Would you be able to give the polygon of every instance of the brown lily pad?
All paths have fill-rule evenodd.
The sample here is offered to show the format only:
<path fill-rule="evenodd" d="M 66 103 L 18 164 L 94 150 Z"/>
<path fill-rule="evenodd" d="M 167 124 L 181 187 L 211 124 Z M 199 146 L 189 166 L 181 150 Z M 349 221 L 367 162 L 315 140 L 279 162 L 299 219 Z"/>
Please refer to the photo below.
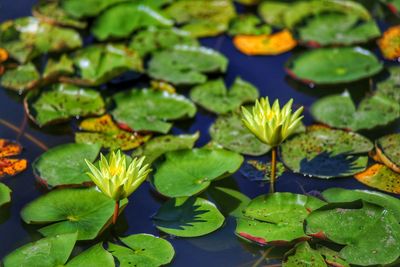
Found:
<path fill-rule="evenodd" d="M 400 194 L 400 174 L 394 172 L 388 167 L 382 164 L 374 164 L 364 171 L 353 176 L 360 182 L 368 186 L 387 192 L 391 193 Z"/>

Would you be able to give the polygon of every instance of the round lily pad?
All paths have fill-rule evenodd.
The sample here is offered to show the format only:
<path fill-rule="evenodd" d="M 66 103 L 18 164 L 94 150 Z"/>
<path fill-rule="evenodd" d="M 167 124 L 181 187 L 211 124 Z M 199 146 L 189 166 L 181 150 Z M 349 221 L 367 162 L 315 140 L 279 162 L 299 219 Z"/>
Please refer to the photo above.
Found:
<path fill-rule="evenodd" d="M 108 249 L 118 260 L 121 267 L 138 266 L 163 266 L 171 262 L 175 253 L 173 246 L 167 241 L 161 238 L 148 234 L 137 234 L 119 238 L 125 246 L 116 245 L 112 243 L 108 243 Z"/>
<path fill-rule="evenodd" d="M 89 171 L 84 159 L 86 159 L 91 162 L 94 162 L 100 151 L 101 146 L 97 144 L 78 144 L 73 143 L 69 144 L 66 144 L 55 147 L 47 151 L 35 160 L 32 165 L 35 174 L 39 181 L 49 187 L 71 185 L 80 185 L 86 183 L 91 184 L 91 181 L 85 172 Z"/>
<path fill-rule="evenodd" d="M 28 63 L 24 65 L 20 65 L 14 69 L 11 69 L 5 72 L 1 77 L 0 84 L 2 87 L 17 91 L 18 92 L 23 92 L 34 88 L 40 84 L 40 75 L 38 71 L 33 63 Z"/>
<path fill-rule="evenodd" d="M 400 255 L 400 248 L 398 245 L 400 241 L 400 225 L 394 216 L 384 208 L 367 202 L 361 202 L 355 203 L 341 203 L 329 205 L 313 212 L 307 217 L 306 224 L 306 233 L 312 236 L 329 240 L 332 242 L 345 246 L 340 250 L 339 256 L 345 260 L 350 264 L 360 266 L 383 265 L 393 263 Z"/>
<path fill-rule="evenodd" d="M 0 207 L 5 204 L 9 203 L 11 200 L 11 189 L 4 184 L 2 183 L 0 183 Z"/>
<path fill-rule="evenodd" d="M 377 140 L 376 140 L 375 144 L 376 150 L 378 156 L 382 162 L 383 163 L 394 171 L 400 173 L 400 154 L 399 150 L 400 144 L 400 134 L 392 134 L 381 137 Z"/>
<path fill-rule="evenodd" d="M 117 122 L 125 124 L 131 129 L 135 131 L 151 131 L 163 133 L 167 133 L 171 129 L 172 125 L 170 121 L 188 117 L 193 117 L 196 113 L 196 106 L 189 100 L 181 95 L 165 92 L 145 89 L 141 90 L 137 89 L 133 89 L 128 91 L 117 93 L 113 97 L 116 106 L 111 112 L 112 115 Z"/>
<path fill-rule="evenodd" d="M 228 61 L 223 55 L 216 51 L 208 48 L 195 46 L 178 45 L 171 49 L 170 49 L 155 53 L 151 59 L 148 66 L 148 73 L 152 78 L 169 82 L 175 85 L 188 85 L 201 84 L 207 81 L 206 73 L 225 72 L 227 68 Z"/>
<path fill-rule="evenodd" d="M 360 47 L 345 47 L 343 48 L 324 48 L 307 51 L 293 57 L 287 62 L 286 67 L 288 74 L 294 78 L 306 83 L 325 84 L 347 83 L 352 82 L 369 77 L 378 73 L 382 70 L 383 66 L 382 64 L 372 52 Z"/>
<path fill-rule="evenodd" d="M 389 167 L 381 164 L 374 164 L 364 171 L 356 174 L 355 177 L 358 181 L 370 187 L 378 189 L 387 192 L 391 193 L 400 194 L 400 174 L 392 171 Z"/>
<path fill-rule="evenodd" d="M 326 179 L 338 177 L 344 177 L 352 175 L 365 170 L 367 166 L 368 158 L 367 153 L 373 148 L 373 144 L 366 138 L 356 133 L 339 130 L 334 130 L 326 128 L 308 130 L 306 133 L 299 134 L 283 143 L 280 148 L 281 158 L 284 164 L 290 169 L 295 172 L 314 177 L 322 178 Z"/>
<path fill-rule="evenodd" d="M 87 188 L 85 189 L 64 189 L 52 191 L 36 199 L 24 207 L 21 212 L 21 216 L 24 221 L 29 224 L 43 224 L 48 225 L 39 229 L 39 232 L 46 236 L 76 232 L 78 232 L 78 240 L 90 240 L 95 238 L 110 222 L 114 211 L 115 201 L 93 188 Z M 128 203 L 125 199 L 121 204 L 122 209 Z"/>
<path fill-rule="evenodd" d="M 171 199 L 164 203 L 153 217 L 153 221 L 158 229 L 164 232 L 175 236 L 184 237 L 194 237 L 206 235 L 216 230 L 222 226 L 224 222 L 224 217 L 212 202 L 211 202 L 202 198 L 189 197 L 191 198 L 177 198 Z"/>
<path fill-rule="evenodd" d="M 263 195 L 252 200 L 243 212 L 244 217 L 239 219 L 235 233 L 241 237 L 261 245 L 272 244 L 286 244 L 295 240 L 302 239 L 307 239 L 303 229 L 303 222 L 310 211 L 319 208 L 326 203 L 315 198 L 297 194 L 287 193 L 273 193 L 275 194 Z"/>
<path fill-rule="evenodd" d="M 100 93 L 94 90 L 81 88 L 73 85 L 65 84 L 57 84 L 48 90 L 31 92 L 26 97 L 24 101 L 25 108 L 30 118 L 41 127 L 49 124 L 66 121 L 74 117 L 83 117 L 93 115 L 101 115 L 105 110 L 105 104 Z"/>
<path fill-rule="evenodd" d="M 270 150 L 270 147 L 257 139 L 243 124 L 241 120 L 242 118 L 240 113 L 236 112 L 232 112 L 232 113 L 218 117 L 215 122 L 210 128 L 209 130 L 212 141 L 221 146 L 227 149 L 240 153 L 247 155 L 258 156 L 265 154 Z"/>
<path fill-rule="evenodd" d="M 221 149 L 208 149 L 204 148 L 200 149 L 182 150 L 169 152 L 165 154 L 165 160 L 157 169 L 154 175 L 152 182 L 156 190 L 164 196 L 173 197 L 186 197 L 194 195 L 202 191 L 208 187 L 212 181 L 235 172 L 239 169 L 243 161 L 243 157 L 237 153 Z"/>

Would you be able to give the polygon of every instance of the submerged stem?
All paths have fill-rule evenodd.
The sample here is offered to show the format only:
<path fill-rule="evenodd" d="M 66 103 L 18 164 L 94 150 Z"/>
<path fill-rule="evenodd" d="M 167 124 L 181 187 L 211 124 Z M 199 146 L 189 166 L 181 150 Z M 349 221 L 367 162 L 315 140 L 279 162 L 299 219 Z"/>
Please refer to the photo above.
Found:
<path fill-rule="evenodd" d="M 115 203 L 115 207 L 113 217 L 112 223 L 115 225 L 116 224 L 119 213 L 120 203 L 121 202 L 117 201 Z"/>
<path fill-rule="evenodd" d="M 275 188 L 276 172 L 276 168 L 277 160 L 276 162 L 277 152 L 277 148 L 275 147 L 273 147 L 272 150 L 271 168 L 270 186 L 270 193 L 274 193 L 275 192 Z"/>

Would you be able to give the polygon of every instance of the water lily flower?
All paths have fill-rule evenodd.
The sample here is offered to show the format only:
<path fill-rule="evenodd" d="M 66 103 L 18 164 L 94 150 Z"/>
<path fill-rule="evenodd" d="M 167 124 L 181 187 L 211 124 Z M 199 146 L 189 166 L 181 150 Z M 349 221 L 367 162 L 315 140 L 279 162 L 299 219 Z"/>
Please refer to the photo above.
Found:
<path fill-rule="evenodd" d="M 280 145 L 287 138 L 296 131 L 300 124 L 303 117 L 301 114 L 303 110 L 302 106 L 293 113 L 292 110 L 293 99 L 291 99 L 281 108 L 278 100 L 275 100 L 272 106 L 270 105 L 268 97 L 256 101 L 255 105 L 253 107 L 251 112 L 244 107 L 242 107 L 242 114 L 243 118 L 242 120 L 244 124 L 260 141 L 272 147 L 272 156 L 270 186 L 270 191 L 274 193 L 274 187 L 276 172 L 276 147 Z"/>
<path fill-rule="evenodd" d="M 93 165 L 92 163 L 85 159 L 85 161 L 90 170 L 87 174 L 96 185 L 101 192 L 116 201 L 116 208 L 113 219 L 113 223 L 115 223 L 119 212 L 119 201 L 130 196 L 146 179 L 151 170 L 149 164 L 143 165 L 145 158 L 146 157 L 134 158 L 127 168 L 126 155 L 119 151 L 117 152 L 111 152 L 109 160 L 102 154 L 100 156 L 99 168 Z"/>

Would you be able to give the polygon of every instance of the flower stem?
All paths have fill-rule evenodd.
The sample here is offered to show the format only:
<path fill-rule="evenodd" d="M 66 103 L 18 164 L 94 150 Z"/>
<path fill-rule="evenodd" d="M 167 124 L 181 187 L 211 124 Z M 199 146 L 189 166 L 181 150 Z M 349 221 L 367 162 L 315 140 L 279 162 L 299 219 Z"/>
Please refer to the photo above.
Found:
<path fill-rule="evenodd" d="M 115 203 L 115 207 L 113 217 L 112 223 L 115 225 L 116 224 L 119 213 L 120 203 L 121 202 L 117 201 Z"/>
<path fill-rule="evenodd" d="M 275 192 L 275 188 L 276 172 L 276 168 L 277 160 L 276 162 L 277 152 L 277 148 L 275 147 L 273 147 L 272 150 L 271 168 L 270 186 L 269 191 L 270 193 L 274 193 Z"/>

